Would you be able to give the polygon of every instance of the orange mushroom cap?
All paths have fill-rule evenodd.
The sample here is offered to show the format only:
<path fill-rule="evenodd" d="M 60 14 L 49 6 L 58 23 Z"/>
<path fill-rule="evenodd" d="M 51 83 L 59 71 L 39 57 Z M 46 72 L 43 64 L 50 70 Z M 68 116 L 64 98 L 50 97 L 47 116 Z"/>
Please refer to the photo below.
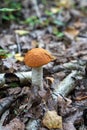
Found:
<path fill-rule="evenodd" d="M 24 61 L 27 66 L 32 67 L 34 68 L 39 67 L 48 63 L 54 60 L 56 58 L 50 54 L 47 50 L 40 48 L 35 48 L 31 50 L 30 50 L 25 54 Z"/>

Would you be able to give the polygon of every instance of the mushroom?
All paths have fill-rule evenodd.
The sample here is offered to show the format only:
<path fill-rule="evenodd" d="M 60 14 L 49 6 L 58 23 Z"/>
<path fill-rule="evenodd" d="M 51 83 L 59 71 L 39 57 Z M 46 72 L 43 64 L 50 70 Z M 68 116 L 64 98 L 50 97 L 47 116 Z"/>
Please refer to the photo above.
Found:
<path fill-rule="evenodd" d="M 28 67 L 32 67 L 32 85 L 35 85 L 39 87 L 38 89 L 41 90 L 43 90 L 43 67 L 42 66 L 54 60 L 56 58 L 50 54 L 47 50 L 40 48 L 33 48 L 33 49 L 28 51 L 25 55 L 24 59 L 25 65 L 30 66 Z"/>

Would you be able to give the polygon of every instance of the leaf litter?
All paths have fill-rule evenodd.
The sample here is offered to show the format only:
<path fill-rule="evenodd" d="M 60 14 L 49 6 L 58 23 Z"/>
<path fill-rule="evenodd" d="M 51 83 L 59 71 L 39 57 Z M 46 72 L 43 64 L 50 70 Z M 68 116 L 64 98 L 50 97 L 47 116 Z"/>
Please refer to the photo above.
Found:
<path fill-rule="evenodd" d="M 5 83 L 1 89 L 0 96 L 0 102 L 3 100 L 3 106 L 4 111 L 2 111 L 1 117 L 4 115 L 6 110 L 8 109 L 9 113 L 4 120 L 4 121 L 1 125 L 1 119 L 0 121 L 1 127 L 6 130 L 15 130 L 19 129 L 22 130 L 26 129 L 35 130 L 47 130 L 47 124 L 43 125 L 42 121 L 46 112 L 54 110 L 62 117 L 63 121 L 62 125 L 64 130 L 72 129 L 73 130 L 81 129 L 83 124 L 85 130 L 87 118 L 83 114 L 85 110 L 86 114 L 87 107 L 87 103 L 86 99 L 87 95 L 87 79 L 86 81 L 87 74 L 86 70 L 87 70 L 87 27 L 86 23 L 87 21 L 86 15 L 87 17 L 86 7 L 87 3 L 85 0 L 83 1 L 67 0 L 57 1 L 52 2 L 50 0 L 45 3 L 38 1 L 38 6 L 40 10 L 41 16 L 40 20 L 36 17 L 31 17 L 37 15 L 32 5 L 32 0 L 31 2 L 25 1 L 27 2 L 21 2 L 25 8 L 22 8 L 22 12 L 25 20 L 20 23 L 9 22 L 9 28 L 1 26 L 0 43 L 0 48 L 4 53 L 0 53 L 0 66 L 1 74 L 11 73 L 18 72 L 26 71 L 31 71 L 31 68 L 26 67 L 23 62 L 23 58 L 26 52 L 31 49 L 37 47 L 42 47 L 50 51 L 52 55 L 56 56 L 56 60 L 52 63 L 50 63 L 46 66 L 44 66 L 44 82 L 43 80 L 44 87 L 44 91 L 39 91 L 36 96 L 36 88 L 33 91 L 31 81 L 29 80 L 28 84 L 19 84 L 21 83 L 15 84 L 14 80 L 11 80 L 12 84 L 9 84 L 9 82 L 3 82 Z M 75 81 L 75 88 L 67 96 L 67 98 L 62 96 L 63 95 L 58 96 L 57 102 L 53 101 L 52 94 L 54 91 L 56 86 L 60 84 L 64 79 L 68 75 L 74 70 L 79 71 L 83 70 L 82 80 L 80 76 L 71 78 Z M 76 69 L 79 67 L 74 67 L 69 68 L 68 64 L 66 64 L 66 68 L 64 65 L 66 63 L 72 63 L 73 60 L 75 65 L 79 65 L 82 70 Z M 20 98 L 18 98 L 12 102 L 7 98 L 13 95 L 16 97 L 19 95 L 24 95 Z M 4 55 L 8 53 L 11 54 L 10 57 L 2 57 L 2 54 Z M 7 105 L 6 102 L 3 98 L 7 99 Z M 32 7 L 29 10 L 28 5 Z M 18 37 L 15 36 L 17 32 Z M 67 1 L 70 2 L 66 5 Z M 55 125 L 51 130 L 56 127 Z M 58 68 L 55 71 L 54 68 Z M 33 122 L 33 127 L 31 126 Z M 10 76 L 9 79 L 10 81 Z"/>

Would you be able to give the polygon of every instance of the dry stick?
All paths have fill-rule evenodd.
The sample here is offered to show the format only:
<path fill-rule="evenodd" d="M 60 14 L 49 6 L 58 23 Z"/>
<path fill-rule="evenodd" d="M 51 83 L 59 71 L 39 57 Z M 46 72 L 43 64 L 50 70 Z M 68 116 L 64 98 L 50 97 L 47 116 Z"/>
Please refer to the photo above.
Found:
<path fill-rule="evenodd" d="M 31 119 L 31 121 L 30 119 L 26 126 L 26 130 L 38 130 L 39 128 L 40 122 L 39 118 L 38 120 Z"/>
<path fill-rule="evenodd" d="M 70 61 L 72 62 L 65 63 L 61 65 L 54 66 L 52 70 L 51 68 L 52 72 L 52 73 L 61 72 L 59 71 L 68 70 L 78 70 L 83 71 L 84 67 L 86 64 L 86 62 L 82 64 L 81 62 L 75 61 Z"/>
<path fill-rule="evenodd" d="M 53 67 L 52 69 L 51 67 L 50 74 L 53 73 L 51 74 L 58 72 L 68 69 L 69 70 L 79 70 L 83 71 L 84 69 L 85 64 L 86 66 L 86 61 L 80 62 L 80 63 L 77 61 L 72 62 L 74 61 L 67 63 Z M 26 83 L 27 84 L 31 79 L 32 75 L 31 71 L 27 72 L 21 72 L 13 73 L 14 76 L 15 74 L 15 78 L 16 76 L 19 80 L 20 84 L 22 84 L 22 85 Z M 6 74 L 8 78 L 9 74 L 7 74 L 3 73 L 5 74 L 0 74 L 0 89 L 6 82 Z M 11 80 L 11 78 L 8 79 Z M 16 82 L 15 80 L 14 82 Z"/>
<path fill-rule="evenodd" d="M 4 128 L 3 124 L 6 118 L 9 113 L 9 110 L 6 110 L 4 114 L 2 116 L 0 120 L 0 130 L 3 130 Z"/>
<path fill-rule="evenodd" d="M 21 50 L 20 43 L 19 35 L 17 34 L 15 34 L 17 46 L 18 53 L 21 54 Z"/>
<path fill-rule="evenodd" d="M 25 84 L 26 82 L 26 84 L 30 81 L 32 76 L 30 75 L 32 75 L 31 72 L 32 71 L 28 72 L 19 72 L 12 74 L 13 73 L 5 74 L 0 74 L 0 88 L 3 87 L 4 84 L 6 84 L 6 78 L 7 80 L 6 75 L 10 76 L 8 75 L 10 74 L 15 75 L 15 78 L 18 78 L 20 84 Z M 13 76 L 11 76 L 9 80 L 12 80 L 11 79 L 11 77 Z M 11 82 L 12 81 L 10 81 L 10 82 Z M 15 80 L 15 82 L 16 82 L 16 81 Z"/>
<path fill-rule="evenodd" d="M 72 73 L 70 73 L 63 81 L 62 80 L 58 86 L 56 86 L 55 90 L 54 90 L 52 95 L 53 99 L 55 99 L 57 101 L 58 94 L 61 94 L 63 96 L 67 96 L 75 87 L 76 79 L 77 81 L 78 77 L 82 78 L 82 73 L 78 71 L 72 71 Z M 74 78 L 75 78 L 75 79 L 74 80 Z"/>
<path fill-rule="evenodd" d="M 1 102 L 0 100 L 0 116 L 8 109 L 11 104 L 15 101 L 14 96 L 11 96 L 9 97 L 4 98 Z"/>
<path fill-rule="evenodd" d="M 21 91 L 21 93 L 17 95 L 13 95 L 2 99 L 0 102 L 0 118 L 1 116 L 11 105 L 13 103 L 18 99 L 21 98 L 26 95 L 26 93 L 22 93 Z"/>
<path fill-rule="evenodd" d="M 32 4 L 33 3 L 36 14 L 38 17 L 41 22 L 41 16 L 39 8 L 37 2 L 37 0 L 32 0 Z"/>

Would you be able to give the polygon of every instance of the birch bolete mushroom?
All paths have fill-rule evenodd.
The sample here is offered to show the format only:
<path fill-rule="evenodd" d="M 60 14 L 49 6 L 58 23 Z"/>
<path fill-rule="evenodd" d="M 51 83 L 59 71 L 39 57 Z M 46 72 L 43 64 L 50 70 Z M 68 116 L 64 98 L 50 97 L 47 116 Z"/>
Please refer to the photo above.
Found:
<path fill-rule="evenodd" d="M 24 61 L 27 66 L 32 67 L 32 85 L 35 85 L 39 87 L 39 90 L 43 90 L 43 67 L 42 66 L 54 60 L 56 58 L 50 54 L 47 50 L 40 48 L 35 48 L 31 50 L 30 50 L 25 54 Z"/>

